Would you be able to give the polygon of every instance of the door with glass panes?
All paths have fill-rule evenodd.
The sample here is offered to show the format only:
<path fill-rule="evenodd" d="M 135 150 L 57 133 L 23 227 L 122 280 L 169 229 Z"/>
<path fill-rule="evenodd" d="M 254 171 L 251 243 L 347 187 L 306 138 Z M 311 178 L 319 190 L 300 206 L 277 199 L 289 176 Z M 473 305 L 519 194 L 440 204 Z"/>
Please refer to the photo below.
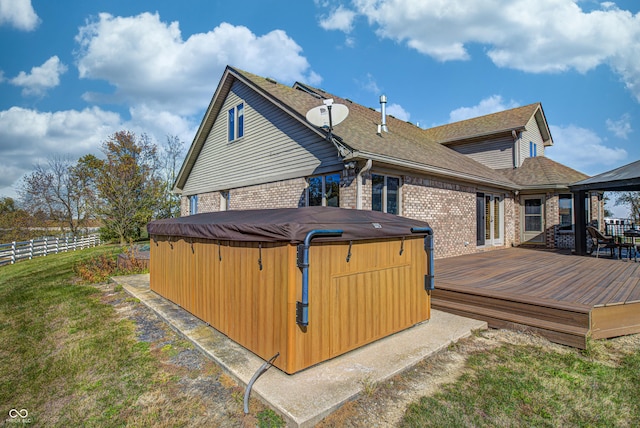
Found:
<path fill-rule="evenodd" d="M 521 220 L 522 230 L 521 239 L 522 243 L 537 244 L 544 244 L 545 240 L 544 227 L 545 229 L 544 214 L 544 196 L 522 196 L 522 216 Z"/>
<path fill-rule="evenodd" d="M 477 246 L 491 246 L 504 245 L 504 207 L 503 196 L 499 195 L 479 192 L 477 196 Z"/>

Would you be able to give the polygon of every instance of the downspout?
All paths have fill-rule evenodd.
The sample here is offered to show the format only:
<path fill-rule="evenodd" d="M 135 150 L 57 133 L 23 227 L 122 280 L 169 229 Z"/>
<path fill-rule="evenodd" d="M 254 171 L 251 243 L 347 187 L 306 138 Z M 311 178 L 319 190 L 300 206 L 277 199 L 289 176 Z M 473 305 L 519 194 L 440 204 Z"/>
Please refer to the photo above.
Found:
<path fill-rule="evenodd" d="M 357 195 L 356 208 L 361 211 L 362 207 L 362 177 L 365 172 L 369 171 L 372 166 L 372 159 L 367 159 L 365 166 L 358 172 L 357 177 L 357 185 L 356 189 L 357 191 Z"/>
<path fill-rule="evenodd" d="M 425 290 L 429 291 L 434 290 L 435 286 L 434 275 L 434 253 L 433 230 L 429 227 L 415 227 L 410 229 L 412 233 L 426 233 L 424 240 L 424 248 L 427 255 L 427 261 L 428 273 L 425 277 Z"/>
<path fill-rule="evenodd" d="M 308 309 L 309 265 L 309 248 L 312 239 L 319 236 L 341 236 L 343 231 L 338 229 L 332 230 L 324 230 L 318 229 L 308 232 L 304 240 L 304 243 L 298 246 L 298 265 L 302 270 L 302 297 L 301 301 L 296 302 L 296 321 L 299 325 L 304 327 L 308 325 L 309 320 L 308 315 Z"/>

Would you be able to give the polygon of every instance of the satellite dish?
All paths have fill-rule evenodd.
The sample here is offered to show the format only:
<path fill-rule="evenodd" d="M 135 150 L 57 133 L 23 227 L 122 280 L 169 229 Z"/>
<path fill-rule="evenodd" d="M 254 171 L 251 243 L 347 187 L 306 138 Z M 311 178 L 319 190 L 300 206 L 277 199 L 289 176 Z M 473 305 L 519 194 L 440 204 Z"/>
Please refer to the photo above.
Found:
<path fill-rule="evenodd" d="M 315 126 L 329 129 L 345 120 L 349 113 L 348 106 L 341 104 L 329 104 L 327 105 L 317 106 L 308 111 L 306 115 L 306 119 Z"/>

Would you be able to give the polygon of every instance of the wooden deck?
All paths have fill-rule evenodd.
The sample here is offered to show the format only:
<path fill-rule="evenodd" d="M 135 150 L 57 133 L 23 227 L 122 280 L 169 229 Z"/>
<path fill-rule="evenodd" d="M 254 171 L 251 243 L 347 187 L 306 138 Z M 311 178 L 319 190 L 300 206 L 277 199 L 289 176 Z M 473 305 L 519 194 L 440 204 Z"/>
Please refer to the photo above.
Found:
<path fill-rule="evenodd" d="M 555 342 L 581 348 L 585 348 L 588 335 L 596 339 L 614 337 L 627 334 L 640 333 L 640 263 L 619 260 L 571 255 L 552 251 L 518 248 L 512 248 L 464 256 L 435 260 L 436 287 L 432 295 L 432 308 L 487 321 L 490 327 L 525 329 L 538 333 Z"/>

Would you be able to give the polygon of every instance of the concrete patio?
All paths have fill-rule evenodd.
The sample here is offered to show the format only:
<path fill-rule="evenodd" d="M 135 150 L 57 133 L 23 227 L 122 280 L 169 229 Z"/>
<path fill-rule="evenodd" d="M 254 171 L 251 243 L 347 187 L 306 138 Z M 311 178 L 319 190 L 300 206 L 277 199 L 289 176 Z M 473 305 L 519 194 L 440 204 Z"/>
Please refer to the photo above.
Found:
<path fill-rule="evenodd" d="M 445 348 L 450 344 L 470 335 L 475 330 L 488 328 L 486 322 L 463 317 L 432 309 L 430 320 L 292 375 L 288 375 L 273 367 L 268 370 L 253 384 L 251 396 L 261 399 L 283 416 L 289 426 L 302 427 L 313 426 L 345 403 L 355 398 L 367 384 L 384 381 L 410 368 L 422 360 Z M 176 305 L 150 290 L 148 274 L 127 276 L 113 277 L 113 281 L 123 286 L 126 291 L 150 308 L 163 319 L 175 330 L 193 343 L 245 387 L 264 362 L 263 360 Z"/>

